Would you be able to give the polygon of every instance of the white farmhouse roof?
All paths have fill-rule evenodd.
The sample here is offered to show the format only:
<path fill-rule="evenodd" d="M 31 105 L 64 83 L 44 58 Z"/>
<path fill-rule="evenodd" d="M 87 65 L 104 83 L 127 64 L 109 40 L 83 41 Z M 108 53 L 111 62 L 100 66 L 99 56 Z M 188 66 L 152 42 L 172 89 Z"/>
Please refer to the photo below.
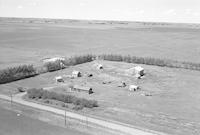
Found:
<path fill-rule="evenodd" d="M 62 79 L 62 77 L 60 76 L 55 77 L 56 80 Z"/>
<path fill-rule="evenodd" d="M 63 60 L 64 62 L 65 58 L 63 57 L 56 57 L 52 58 L 47 58 L 42 61 L 45 62 L 54 62 L 58 60 Z"/>
<path fill-rule="evenodd" d="M 79 74 L 80 72 L 75 70 L 71 73 L 74 74 Z"/>
<path fill-rule="evenodd" d="M 135 69 L 135 70 L 140 71 L 144 70 L 145 69 L 140 66 L 136 66 Z"/>

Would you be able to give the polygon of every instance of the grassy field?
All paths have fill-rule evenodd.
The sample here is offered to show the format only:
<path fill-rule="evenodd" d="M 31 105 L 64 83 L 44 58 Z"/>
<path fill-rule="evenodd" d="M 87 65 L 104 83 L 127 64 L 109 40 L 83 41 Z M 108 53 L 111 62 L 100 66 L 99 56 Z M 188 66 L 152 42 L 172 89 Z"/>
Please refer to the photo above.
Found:
<path fill-rule="evenodd" d="M 80 97 L 83 97 L 89 99 L 94 99 L 98 101 L 99 107 L 92 109 L 84 109 L 78 113 L 80 113 L 103 117 L 119 121 L 137 126 L 159 131 L 175 134 L 185 135 L 190 134 L 199 134 L 200 124 L 199 112 L 200 108 L 198 105 L 200 95 L 198 91 L 200 88 L 198 84 L 200 77 L 200 72 L 181 69 L 177 69 L 161 67 L 142 65 L 145 69 L 146 74 L 144 78 L 140 80 L 137 80 L 133 77 L 126 74 L 125 70 L 134 66 L 134 64 L 118 62 L 102 61 L 98 61 L 104 65 L 104 70 L 97 71 L 93 66 L 95 62 L 86 63 L 72 67 L 59 71 L 48 73 L 24 80 L 22 80 L 8 84 L 1 85 L 1 89 L 7 91 L 6 88 L 8 86 L 12 89 L 16 89 L 16 86 L 21 86 L 29 88 L 34 87 L 45 87 L 47 88 L 56 87 L 50 90 L 62 93 L 66 93 Z M 65 78 L 65 84 L 55 84 L 54 76 L 65 75 L 69 75 L 75 69 L 80 71 L 83 73 L 83 77 L 75 79 L 71 79 Z M 95 93 L 88 95 L 88 93 L 80 92 L 70 92 L 68 88 L 69 84 L 75 84 L 91 86 Z M 117 87 L 121 81 L 126 81 L 127 84 L 136 84 L 141 86 L 141 90 L 137 92 L 129 92 L 128 87 L 122 88 Z M 86 77 L 86 73 L 92 73 L 94 76 L 90 78 Z M 146 93 L 153 95 L 148 97 L 141 94 Z M 110 82 L 110 84 L 102 84 L 102 82 Z"/>
<path fill-rule="evenodd" d="M 103 24 L 97 23 L 74 21 L 76 22 L 65 21 L 65 23 L 57 23 L 53 24 L 45 23 L 7 22 L 0 20 L 0 67 L 2 68 L 9 65 L 14 65 L 24 63 L 32 63 L 37 62 L 44 58 L 57 55 L 68 56 L 85 53 L 112 53 L 127 54 L 144 57 L 148 57 L 165 58 L 184 61 L 200 62 L 200 49 L 199 45 L 200 27 L 191 25 L 183 25 L 173 24 L 161 26 L 161 25 L 137 23 L 132 22 L 125 24 L 120 24 L 116 22 Z"/>

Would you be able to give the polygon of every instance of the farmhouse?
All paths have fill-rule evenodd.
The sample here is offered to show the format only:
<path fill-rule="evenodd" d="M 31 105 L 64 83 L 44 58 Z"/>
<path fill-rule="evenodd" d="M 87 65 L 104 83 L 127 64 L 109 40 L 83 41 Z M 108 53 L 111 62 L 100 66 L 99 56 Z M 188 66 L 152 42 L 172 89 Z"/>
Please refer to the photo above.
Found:
<path fill-rule="evenodd" d="M 47 58 L 43 59 L 44 64 L 45 63 L 52 62 L 58 61 L 56 60 L 64 61 L 66 59 L 63 57 L 55 57 L 53 58 Z"/>
<path fill-rule="evenodd" d="M 79 71 L 75 71 L 75 69 L 72 73 L 72 77 L 76 78 L 77 77 L 81 77 L 81 72 Z"/>
<path fill-rule="evenodd" d="M 127 73 L 133 75 L 139 76 L 143 76 L 144 74 L 144 68 L 140 67 L 142 66 L 137 66 L 132 68 L 131 68 L 127 70 Z"/>
<path fill-rule="evenodd" d="M 62 62 L 66 59 L 63 57 L 55 57 L 53 58 L 49 58 L 43 59 L 43 63 L 53 63 L 59 61 L 59 63 L 62 69 L 63 68 L 65 67 L 65 64 Z"/>
<path fill-rule="evenodd" d="M 73 90 L 82 91 L 88 92 L 88 94 L 92 94 L 93 92 L 92 88 L 90 87 L 83 86 L 75 85 L 73 86 Z"/>
<path fill-rule="evenodd" d="M 134 85 L 130 85 L 129 88 L 130 91 L 137 91 L 139 88 L 139 86 Z"/>
<path fill-rule="evenodd" d="M 64 80 L 61 76 L 57 76 L 56 78 L 55 76 L 56 83 L 60 82 L 64 82 Z"/>

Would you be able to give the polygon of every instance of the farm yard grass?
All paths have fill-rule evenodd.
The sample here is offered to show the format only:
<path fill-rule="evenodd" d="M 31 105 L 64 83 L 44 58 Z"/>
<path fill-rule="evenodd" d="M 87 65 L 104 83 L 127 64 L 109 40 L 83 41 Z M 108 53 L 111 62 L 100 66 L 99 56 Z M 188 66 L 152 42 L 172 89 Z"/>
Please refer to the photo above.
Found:
<path fill-rule="evenodd" d="M 85 108 L 78 111 L 81 113 L 110 119 L 140 127 L 173 134 L 187 135 L 188 134 L 200 134 L 200 119 L 199 115 L 200 107 L 198 106 L 200 97 L 199 90 L 200 71 L 196 71 L 146 65 L 141 65 L 145 70 L 146 74 L 142 79 L 137 80 L 132 76 L 126 74 L 125 70 L 137 65 L 136 64 L 106 61 L 95 61 L 87 63 L 81 64 L 58 71 L 43 74 L 30 78 L 0 85 L 0 92 L 8 95 L 17 93 L 17 87 L 32 88 L 46 88 L 50 91 L 55 91 L 59 93 L 67 93 L 81 98 L 85 98 L 98 101 L 99 107 L 92 109 Z M 42 64 L 41 59 L 56 56 L 68 56 L 86 54 L 107 54 L 114 53 L 125 55 L 129 54 L 133 56 L 175 60 L 200 63 L 200 50 L 199 43 L 200 29 L 199 25 L 191 24 L 169 24 L 164 25 L 147 23 L 148 24 L 131 22 L 119 24 L 117 22 L 110 24 L 106 21 L 105 24 L 85 21 L 78 21 L 72 22 L 68 20 L 62 23 L 48 24 L 50 23 L 10 22 L 0 20 L 0 29 L 0 69 L 4 69 L 7 67 L 11 67 L 22 64 L 33 64 L 37 66 Z M 85 85 L 93 88 L 94 93 L 90 95 L 83 92 L 69 91 L 68 86 L 72 84 Z M 66 75 L 71 74 L 74 69 L 81 72 L 84 76 L 74 79 L 64 78 L 65 82 L 55 84 L 55 76 Z M 125 81 L 128 85 L 132 84 L 141 86 L 141 90 L 134 92 L 128 91 L 128 87 L 123 88 L 117 87 L 121 81 Z M 98 70 L 92 66 L 97 62 L 103 65 L 103 70 Z M 92 77 L 87 77 L 88 74 L 92 74 Z M 152 96 L 143 96 L 146 94 Z"/>
<path fill-rule="evenodd" d="M 82 113 L 107 118 L 137 126 L 164 132 L 175 134 L 196 134 L 200 132 L 198 129 L 200 125 L 199 112 L 200 108 L 196 105 L 199 103 L 199 92 L 198 94 L 199 87 L 198 83 L 200 78 L 200 72 L 196 71 L 163 67 L 159 67 L 146 65 L 141 65 L 145 70 L 146 73 L 143 79 L 137 80 L 132 76 L 126 74 L 125 70 L 137 65 L 135 64 L 119 62 L 101 61 L 94 61 L 87 63 L 81 64 L 58 71 L 47 73 L 31 78 L 10 83 L 9 86 L 14 89 L 18 86 L 29 88 L 33 87 L 44 88 L 49 88 L 50 91 L 55 91 L 59 93 L 67 93 L 75 96 L 98 101 L 99 107 L 92 109 L 87 109 L 85 108 L 78 112 Z M 68 85 L 72 84 L 86 85 L 92 87 L 94 91 L 94 93 L 90 95 L 84 92 L 70 92 L 68 86 Z M 64 78 L 65 83 L 55 84 L 55 76 L 71 74 L 74 69 L 80 71 L 84 76 L 74 79 Z M 136 92 L 129 92 L 128 87 L 124 88 L 116 87 L 121 81 L 124 81 L 128 84 L 136 84 L 141 86 L 141 90 Z M 92 66 L 96 63 L 101 63 L 105 69 L 102 70 L 98 70 Z M 153 96 L 142 96 L 143 93 L 151 94 Z M 93 77 L 87 77 L 88 72 L 89 73 L 93 74 Z M 112 83 L 106 84 L 102 84 L 103 81 Z M 1 85 L 2 90 L 4 86 L 9 84 Z"/>

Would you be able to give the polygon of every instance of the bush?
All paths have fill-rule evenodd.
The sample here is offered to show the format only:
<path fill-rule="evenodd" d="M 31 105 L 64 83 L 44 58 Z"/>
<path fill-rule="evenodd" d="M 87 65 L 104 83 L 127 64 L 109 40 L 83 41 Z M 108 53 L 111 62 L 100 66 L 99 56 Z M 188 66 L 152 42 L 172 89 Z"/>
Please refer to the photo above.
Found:
<path fill-rule="evenodd" d="M 82 105 L 77 105 L 72 108 L 72 109 L 77 111 L 80 110 L 81 110 L 85 107 Z"/>
<path fill-rule="evenodd" d="M 49 104 L 51 102 L 48 100 L 46 100 L 43 102 Z"/>
<path fill-rule="evenodd" d="M 32 99 L 38 98 L 38 99 L 42 98 L 43 99 L 51 99 L 59 101 L 66 103 L 71 103 L 77 106 L 82 106 L 88 108 L 98 107 L 98 105 L 97 101 L 93 100 L 88 100 L 83 98 L 79 98 L 72 95 L 61 94 L 54 92 L 52 92 L 41 89 L 32 88 L 27 91 L 28 97 Z"/>
<path fill-rule="evenodd" d="M 62 61 L 60 60 L 56 60 L 58 61 L 45 63 L 44 67 L 48 69 L 46 70 L 49 72 L 60 70 L 66 67 L 62 66 Z"/>
<path fill-rule="evenodd" d="M 44 93 L 43 89 L 39 89 L 34 88 L 30 89 L 27 91 L 28 97 L 32 99 L 37 98 L 42 98 Z"/>
<path fill-rule="evenodd" d="M 95 56 L 93 55 L 87 54 L 89 55 L 75 56 L 69 58 L 64 61 L 63 60 L 64 65 L 68 66 L 72 66 L 84 63 L 93 61 L 93 60 Z"/>
<path fill-rule="evenodd" d="M 0 71 L 0 84 L 7 83 L 18 80 L 30 77 L 37 75 L 36 69 L 32 66 L 34 65 L 21 65 L 23 66 L 19 66 L 5 69 L 1 70 Z"/>

